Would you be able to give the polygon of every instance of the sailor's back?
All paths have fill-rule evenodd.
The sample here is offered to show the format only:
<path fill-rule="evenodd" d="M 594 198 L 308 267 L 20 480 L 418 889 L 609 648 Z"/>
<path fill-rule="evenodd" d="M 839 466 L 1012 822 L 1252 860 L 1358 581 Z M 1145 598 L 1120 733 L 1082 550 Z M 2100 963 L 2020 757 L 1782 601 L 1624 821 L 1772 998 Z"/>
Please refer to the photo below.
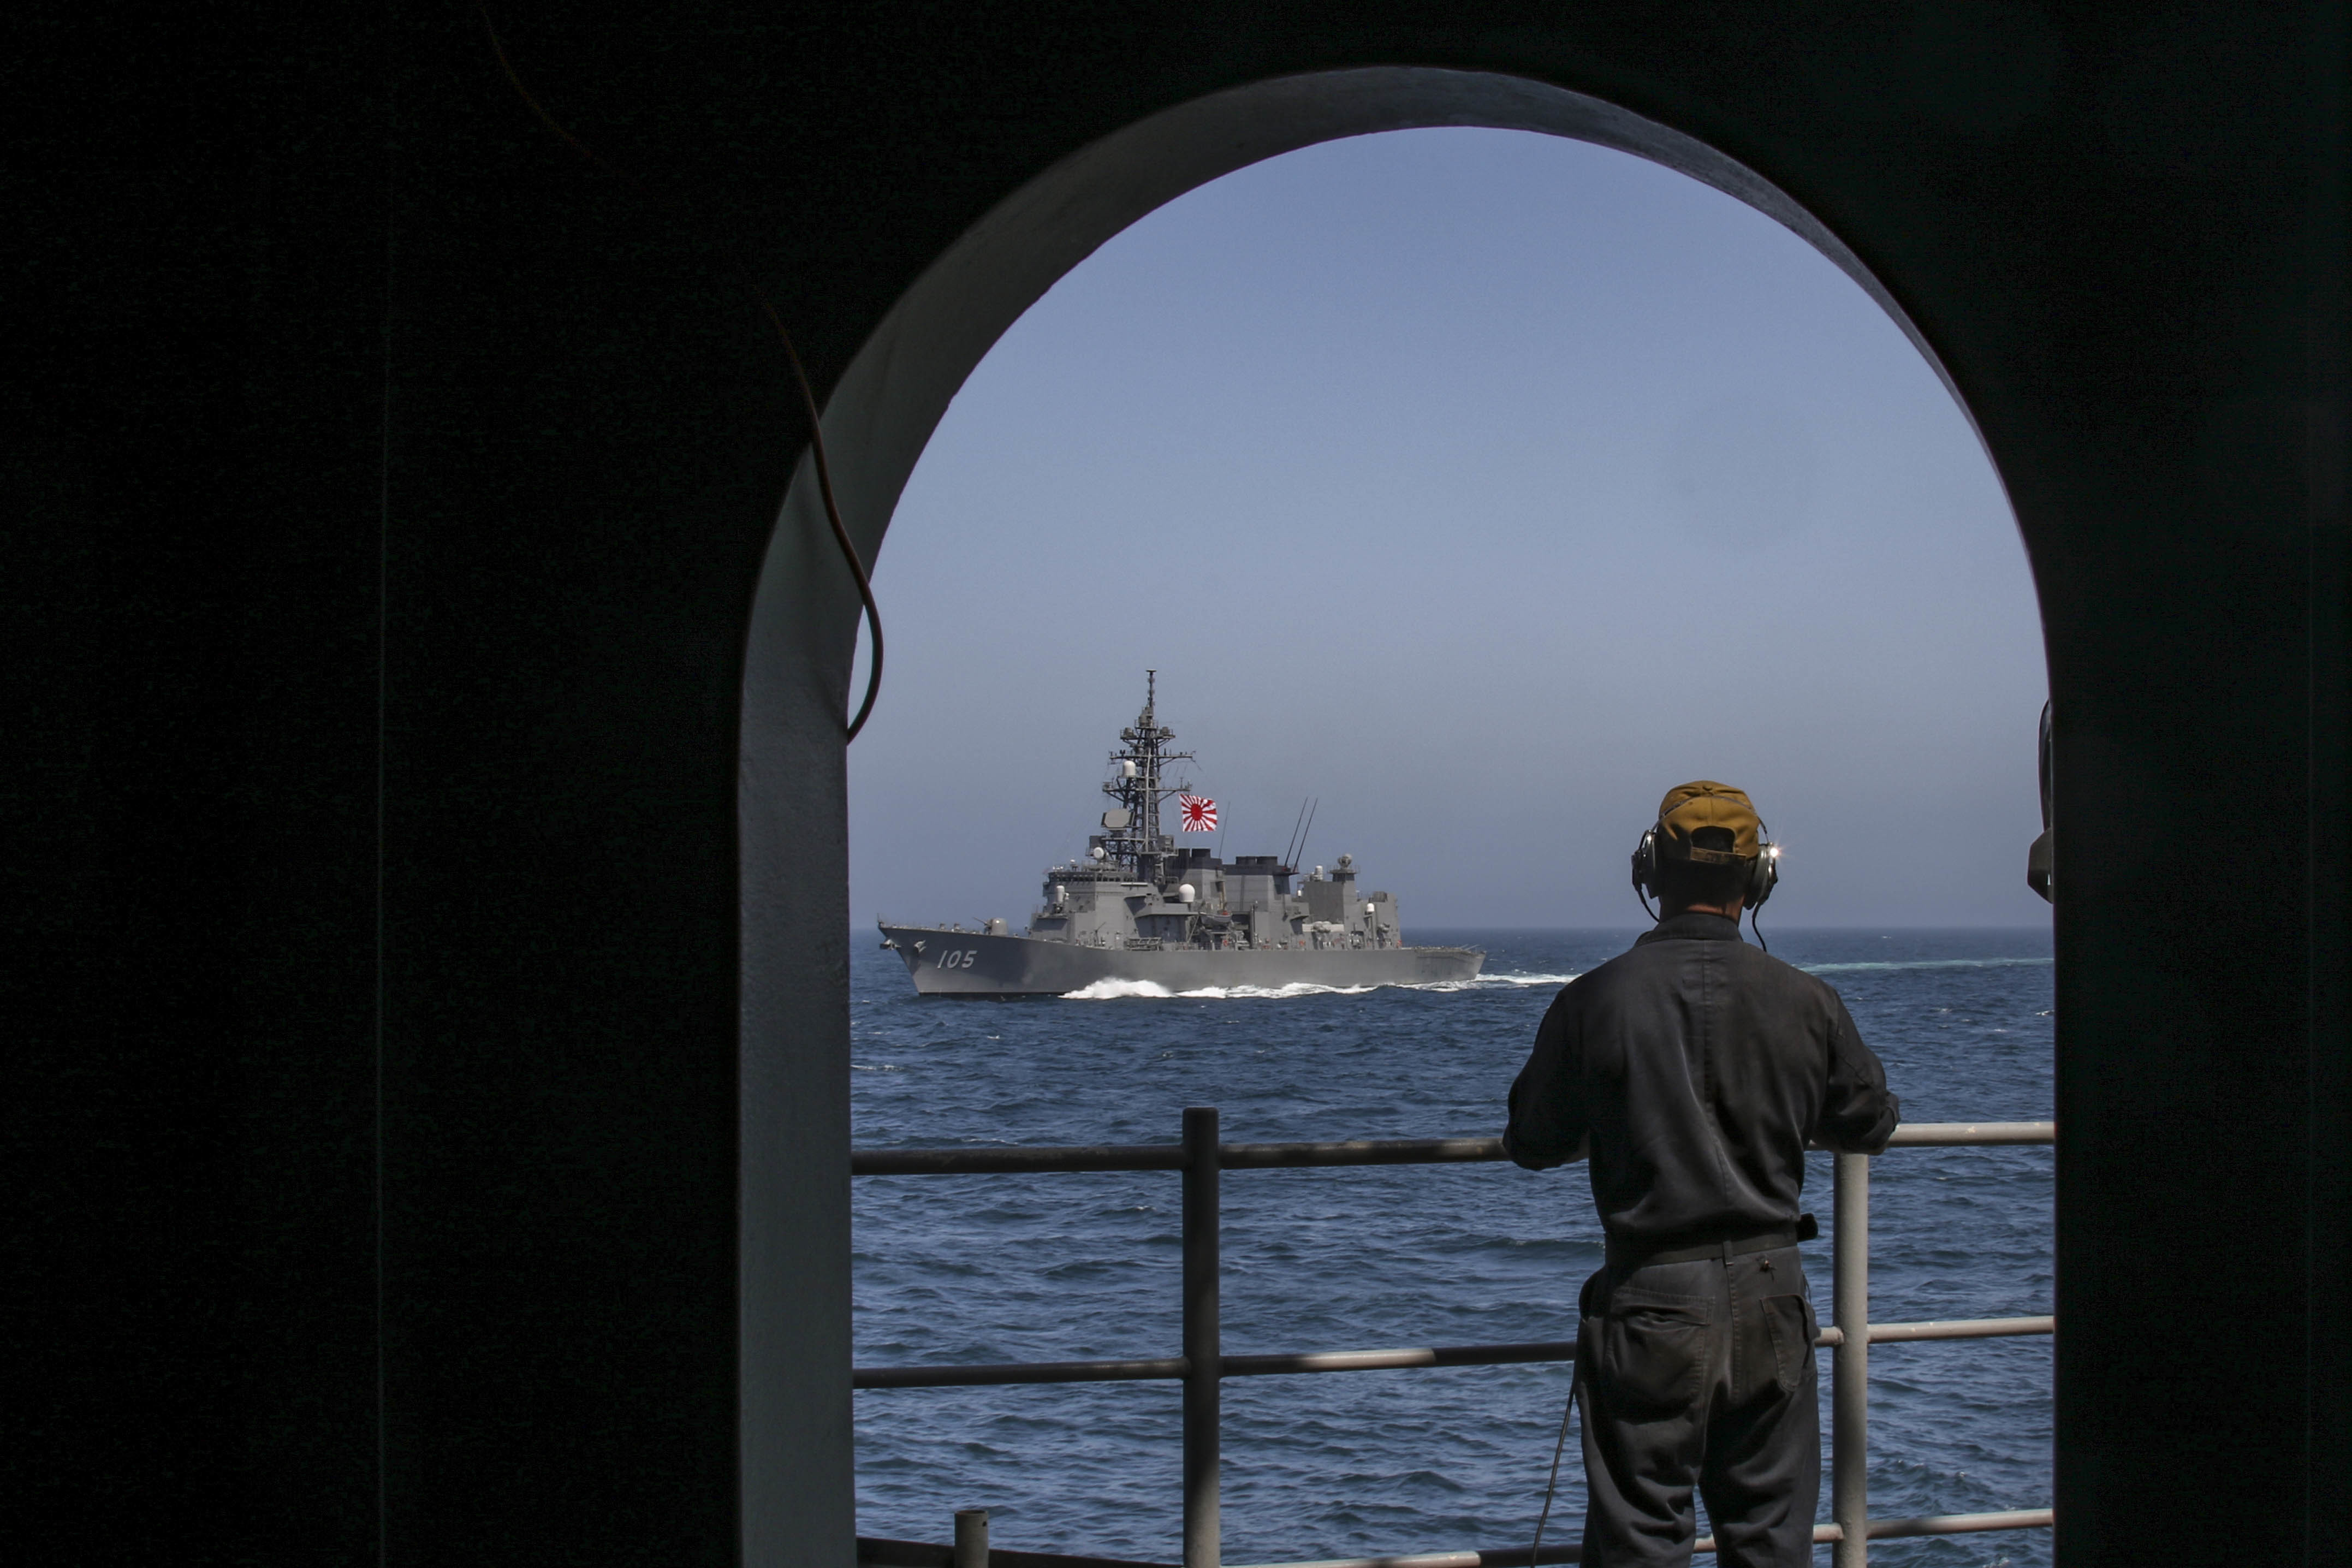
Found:
<path fill-rule="evenodd" d="M 1594 1202 L 1612 1243 L 1646 1247 L 1795 1226 L 1799 1216 L 1806 1142 L 1869 1152 L 1883 1148 L 1899 1112 L 1880 1068 L 1832 987 L 1741 941 L 1736 921 L 1716 914 L 1686 912 L 1669 917 L 1626 952 L 1570 984 L 1548 1011 L 1528 1065 L 1512 1090 L 1509 1144 L 1514 1159 L 1534 1169 L 1588 1155 Z"/>

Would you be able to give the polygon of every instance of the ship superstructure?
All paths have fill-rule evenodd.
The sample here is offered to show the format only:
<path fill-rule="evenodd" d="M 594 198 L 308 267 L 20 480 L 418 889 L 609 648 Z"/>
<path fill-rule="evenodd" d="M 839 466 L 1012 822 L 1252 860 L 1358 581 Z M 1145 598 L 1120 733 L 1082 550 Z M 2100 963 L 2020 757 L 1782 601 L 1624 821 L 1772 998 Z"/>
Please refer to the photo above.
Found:
<path fill-rule="evenodd" d="M 1211 846 L 1184 846 L 1163 829 L 1163 805 L 1188 787 L 1167 782 L 1171 764 L 1192 762 L 1192 753 L 1170 750 L 1175 733 L 1156 716 L 1156 671 L 1150 671 L 1143 710 L 1119 735 L 1102 789 L 1109 803 L 1083 856 L 1045 871 L 1040 906 L 1019 936 L 993 919 L 978 930 L 880 923 L 885 946 L 898 952 L 924 994 L 994 995 L 1064 994 L 1118 980 L 1180 992 L 1312 984 L 1349 987 L 1475 978 L 1485 955 L 1473 949 L 1405 945 L 1395 898 L 1386 890 L 1362 890 L 1352 855 L 1300 875 L 1284 856 L 1247 854 L 1226 863 Z"/>

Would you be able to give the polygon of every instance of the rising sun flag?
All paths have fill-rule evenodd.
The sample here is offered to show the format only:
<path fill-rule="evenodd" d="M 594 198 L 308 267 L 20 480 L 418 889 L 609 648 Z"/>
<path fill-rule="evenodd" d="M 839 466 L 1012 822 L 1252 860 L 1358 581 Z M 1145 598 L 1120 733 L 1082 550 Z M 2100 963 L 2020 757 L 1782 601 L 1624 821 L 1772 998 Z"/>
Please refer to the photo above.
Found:
<path fill-rule="evenodd" d="M 1180 793 L 1178 798 L 1181 813 L 1180 832 L 1214 832 L 1218 826 L 1216 804 L 1213 799 Z"/>

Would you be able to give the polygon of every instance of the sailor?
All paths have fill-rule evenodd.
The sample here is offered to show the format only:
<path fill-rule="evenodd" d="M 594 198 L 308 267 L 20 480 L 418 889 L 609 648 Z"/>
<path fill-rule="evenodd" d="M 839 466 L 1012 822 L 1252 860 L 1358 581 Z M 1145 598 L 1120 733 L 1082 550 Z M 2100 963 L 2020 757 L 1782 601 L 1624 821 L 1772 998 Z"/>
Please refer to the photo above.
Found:
<path fill-rule="evenodd" d="M 1581 1289 L 1576 1383 L 1589 1500 L 1581 1561 L 1590 1568 L 1689 1563 L 1696 1533 L 1693 1485 L 1706 1505 L 1725 1568 L 1811 1565 L 1821 1466 L 1812 1309 L 1797 1245 L 1815 1230 L 1800 1205 L 1808 1140 L 1843 1152 L 1882 1152 L 1900 1117 L 1882 1068 L 1832 987 L 1741 941 L 1738 915 L 1770 894 L 1778 856 L 1745 793 L 1703 780 L 1669 791 L 1634 857 L 1635 888 L 1660 900 L 1658 923 L 1627 952 L 1570 982 L 1549 1009 L 1510 1094 L 1506 1151 L 1519 1166 L 1539 1171 L 1584 1159 L 1606 1239 L 1606 1263 Z"/>

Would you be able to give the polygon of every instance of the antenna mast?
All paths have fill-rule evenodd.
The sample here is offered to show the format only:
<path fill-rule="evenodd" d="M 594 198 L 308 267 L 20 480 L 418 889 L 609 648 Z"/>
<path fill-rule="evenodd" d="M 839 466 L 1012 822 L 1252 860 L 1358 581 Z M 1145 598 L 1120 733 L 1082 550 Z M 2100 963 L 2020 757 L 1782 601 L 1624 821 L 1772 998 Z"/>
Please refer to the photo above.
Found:
<path fill-rule="evenodd" d="M 1135 879 L 1158 886 L 1162 859 L 1173 850 L 1173 843 L 1160 835 L 1160 803 L 1178 787 L 1162 785 L 1161 775 L 1166 763 L 1194 760 L 1192 753 L 1166 750 L 1166 743 L 1173 739 L 1173 731 L 1159 723 L 1156 717 L 1156 669 L 1147 670 L 1147 700 L 1136 722 L 1119 732 L 1123 746 L 1109 757 L 1118 773 L 1101 787 L 1118 805 L 1106 815 L 1104 841 L 1107 853 Z M 1124 821 L 1113 826 L 1124 812 Z"/>

